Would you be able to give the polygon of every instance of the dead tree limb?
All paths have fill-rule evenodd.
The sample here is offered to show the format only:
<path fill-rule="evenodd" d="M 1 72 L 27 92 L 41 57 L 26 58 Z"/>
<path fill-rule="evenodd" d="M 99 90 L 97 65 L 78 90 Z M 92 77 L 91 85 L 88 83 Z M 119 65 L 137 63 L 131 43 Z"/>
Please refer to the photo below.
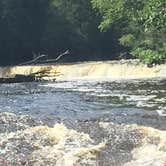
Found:
<path fill-rule="evenodd" d="M 69 50 L 66 50 L 66 51 L 58 56 L 55 60 L 56 62 L 58 60 L 65 55 L 70 54 Z"/>
<path fill-rule="evenodd" d="M 66 55 L 70 54 L 69 50 L 66 51 L 58 56 L 57 58 L 53 59 L 47 59 L 42 61 L 38 61 L 38 63 L 47 63 L 56 62 L 61 58 Z"/>
<path fill-rule="evenodd" d="M 26 65 L 31 64 L 35 62 L 44 57 L 46 57 L 48 56 L 43 54 L 39 56 L 32 60 L 25 62 L 24 62 L 18 65 Z"/>
<path fill-rule="evenodd" d="M 29 65 L 35 63 L 43 63 L 56 62 L 61 58 L 66 55 L 71 53 L 69 51 L 68 49 L 67 51 L 66 51 L 58 56 L 57 58 L 53 59 L 39 60 L 44 57 L 48 57 L 48 56 L 43 54 L 39 56 L 38 56 L 32 60 L 25 62 L 24 62 L 18 65 Z"/>

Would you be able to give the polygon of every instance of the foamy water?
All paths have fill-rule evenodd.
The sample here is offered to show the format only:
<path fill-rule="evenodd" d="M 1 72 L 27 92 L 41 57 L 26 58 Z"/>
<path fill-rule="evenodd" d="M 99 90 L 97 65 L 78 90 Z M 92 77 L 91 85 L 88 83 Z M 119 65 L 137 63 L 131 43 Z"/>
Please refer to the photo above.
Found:
<path fill-rule="evenodd" d="M 123 124 L 119 125 L 114 123 L 108 122 L 81 122 L 76 123 L 77 129 L 75 130 L 67 128 L 63 123 L 57 123 L 52 127 L 45 126 L 39 121 L 29 116 L 22 116 L 6 113 L 0 113 L 0 120 L 1 124 L 0 131 L 0 165 L 10 165 L 14 166 L 31 165 L 40 166 L 38 165 L 59 166 L 91 165 L 98 166 L 98 165 L 105 166 L 109 165 L 118 166 L 154 166 L 158 165 L 163 166 L 166 164 L 166 132 L 149 127 L 134 125 L 127 125 Z"/>
<path fill-rule="evenodd" d="M 122 74 L 118 79 L 105 77 L 103 73 L 107 73 L 109 63 L 107 64 L 99 63 L 94 65 L 90 64 L 83 70 L 85 64 L 82 65 L 83 68 L 71 75 L 72 70 L 76 70 L 78 66 L 71 66 L 65 77 L 69 81 L 63 80 L 54 82 L 7 84 L 0 84 L 0 166 L 20 166 L 25 165 L 29 166 L 33 165 L 35 166 L 46 165 L 50 166 L 54 165 L 61 166 L 80 165 L 109 166 L 166 166 L 166 98 L 166 84 L 164 79 L 158 78 L 153 78 L 155 70 L 147 71 L 153 73 L 149 75 L 151 79 L 143 79 L 147 72 L 142 71 L 144 74 L 142 79 L 135 79 L 136 75 L 131 79 L 123 79 Z M 14 68 L 10 70 L 6 69 L 5 73 L 16 73 L 22 70 Z M 26 73 L 30 72 L 28 67 L 21 72 Z M 36 72 L 42 68 L 38 67 L 30 71 Z M 82 79 L 70 79 L 80 75 Z M 103 79 L 97 77 L 103 75 Z M 53 74 L 56 71 L 51 69 Z M 124 70 L 131 66 L 127 66 Z"/>
<path fill-rule="evenodd" d="M 19 121 L 16 123 L 13 119 L 14 114 L 3 113 L 1 116 L 1 122 L 8 123 L 10 123 L 10 126 L 3 127 L 3 131 L 0 136 L 0 165 L 10 165 L 14 166 L 19 165 L 45 165 L 68 166 L 88 164 L 95 164 L 95 159 L 98 153 L 105 148 L 105 143 L 101 143 L 97 145 L 95 145 L 89 135 L 84 133 L 80 133 L 74 130 L 70 130 L 62 124 L 55 124 L 53 128 L 46 126 L 35 126 L 37 127 L 24 126 L 25 130 L 15 129 L 14 128 L 15 132 L 9 132 L 8 130 L 14 125 L 21 125 Z M 23 115 L 21 118 L 24 119 Z"/>
<path fill-rule="evenodd" d="M 0 77 L 10 77 L 16 74 L 21 74 L 26 75 L 40 72 L 41 71 L 46 71 L 46 76 L 41 77 L 45 80 L 51 80 L 55 79 L 62 80 L 85 79 L 105 79 L 103 80 L 110 79 L 126 79 L 147 78 L 166 77 L 166 65 L 158 65 L 150 68 L 145 65 L 141 64 L 138 60 L 123 60 L 119 61 L 105 61 L 91 62 L 87 62 L 71 64 L 55 64 L 45 65 L 23 66 L 16 66 L 10 67 L 0 68 Z"/>

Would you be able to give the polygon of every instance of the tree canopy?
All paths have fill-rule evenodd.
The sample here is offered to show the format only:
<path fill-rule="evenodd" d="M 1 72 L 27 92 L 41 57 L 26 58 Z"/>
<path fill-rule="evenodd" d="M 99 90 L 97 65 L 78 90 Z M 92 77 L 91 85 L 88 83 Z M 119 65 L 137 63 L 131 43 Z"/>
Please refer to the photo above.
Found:
<path fill-rule="evenodd" d="M 63 61 L 103 60 L 108 59 L 130 58 L 135 57 L 139 58 L 144 62 L 148 64 L 165 62 L 166 56 L 166 40 L 165 36 L 166 32 L 166 0 L 149 0 L 145 1 L 139 0 L 62 0 L 30 0 L 26 1 L 18 0 L 0 0 L 0 65 L 9 65 L 18 64 L 25 61 L 33 59 L 34 54 L 47 54 L 50 58 L 54 58 L 61 52 L 67 49 L 71 50 L 71 55 L 63 59 Z"/>
<path fill-rule="evenodd" d="M 148 64 L 157 63 L 161 63 L 165 61 L 166 57 L 166 40 L 165 36 L 166 32 L 166 0 L 148 0 L 144 1 L 140 0 L 92 0 L 93 8 L 97 10 L 102 16 L 102 20 L 99 26 L 101 31 L 107 31 L 111 26 L 116 25 L 121 28 L 121 37 L 119 40 L 121 44 L 125 47 L 127 52 L 128 52 L 134 56 L 140 58 L 144 62 Z"/>

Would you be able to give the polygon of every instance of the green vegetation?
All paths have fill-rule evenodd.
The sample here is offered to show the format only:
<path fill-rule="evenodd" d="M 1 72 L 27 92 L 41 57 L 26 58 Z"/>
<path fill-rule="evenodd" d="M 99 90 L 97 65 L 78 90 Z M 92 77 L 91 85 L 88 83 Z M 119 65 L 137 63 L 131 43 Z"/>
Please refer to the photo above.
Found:
<path fill-rule="evenodd" d="M 54 58 L 61 52 L 67 49 L 71 50 L 71 54 L 60 61 L 68 61 L 99 60 L 113 59 L 117 59 L 122 56 L 124 58 L 140 58 L 145 64 L 161 63 L 165 62 L 166 56 L 166 40 L 165 36 L 166 32 L 166 0 L 149 0 L 145 1 L 139 0 L 62 0 L 30 0 L 26 1 L 20 0 L 0 0 L 0 65 L 16 64 L 33 59 L 34 54 L 47 54 L 50 58 Z"/>
<path fill-rule="evenodd" d="M 115 59 L 118 55 L 121 48 L 118 41 L 119 35 L 118 31 L 114 28 L 105 33 L 101 33 L 99 29 L 98 30 L 98 25 L 101 21 L 101 17 L 96 14 L 92 7 L 91 0 L 25 0 L 27 1 L 19 0 L 1 0 L 0 3 L 0 65 L 9 65 L 17 64 L 33 59 L 34 54 L 44 54 L 48 55 L 48 58 L 54 58 L 61 53 L 67 49 L 69 49 L 71 53 L 70 56 L 66 56 L 60 61 L 75 61 L 109 59 Z"/>
<path fill-rule="evenodd" d="M 121 37 L 119 40 L 121 45 L 125 46 L 125 51 L 131 54 L 135 57 L 140 58 L 144 63 L 148 64 L 159 63 L 163 63 L 166 58 L 166 35 L 165 37 L 166 31 L 166 0 L 146 0 L 148 1 L 136 0 L 92 0 L 93 7 L 102 15 L 102 21 L 99 27 L 102 31 L 108 30 L 111 26 L 116 25 L 120 27 L 121 31 Z"/>

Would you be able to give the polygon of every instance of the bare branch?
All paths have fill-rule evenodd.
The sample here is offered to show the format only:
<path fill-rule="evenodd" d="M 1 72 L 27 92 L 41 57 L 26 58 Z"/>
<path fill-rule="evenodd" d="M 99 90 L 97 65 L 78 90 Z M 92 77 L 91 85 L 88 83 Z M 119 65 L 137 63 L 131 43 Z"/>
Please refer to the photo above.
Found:
<path fill-rule="evenodd" d="M 39 56 L 32 60 L 19 64 L 20 65 L 24 65 L 31 64 L 44 57 L 47 57 L 49 55 L 45 55 L 43 54 Z"/>
<path fill-rule="evenodd" d="M 66 50 L 64 53 L 60 54 L 57 58 L 53 59 L 39 60 L 44 57 L 48 57 L 48 55 L 44 55 L 44 54 L 38 56 L 32 60 L 25 62 L 24 62 L 18 65 L 27 65 L 32 64 L 36 62 L 41 63 L 45 63 L 58 61 L 59 59 L 68 54 L 70 54 L 69 50 Z"/>

